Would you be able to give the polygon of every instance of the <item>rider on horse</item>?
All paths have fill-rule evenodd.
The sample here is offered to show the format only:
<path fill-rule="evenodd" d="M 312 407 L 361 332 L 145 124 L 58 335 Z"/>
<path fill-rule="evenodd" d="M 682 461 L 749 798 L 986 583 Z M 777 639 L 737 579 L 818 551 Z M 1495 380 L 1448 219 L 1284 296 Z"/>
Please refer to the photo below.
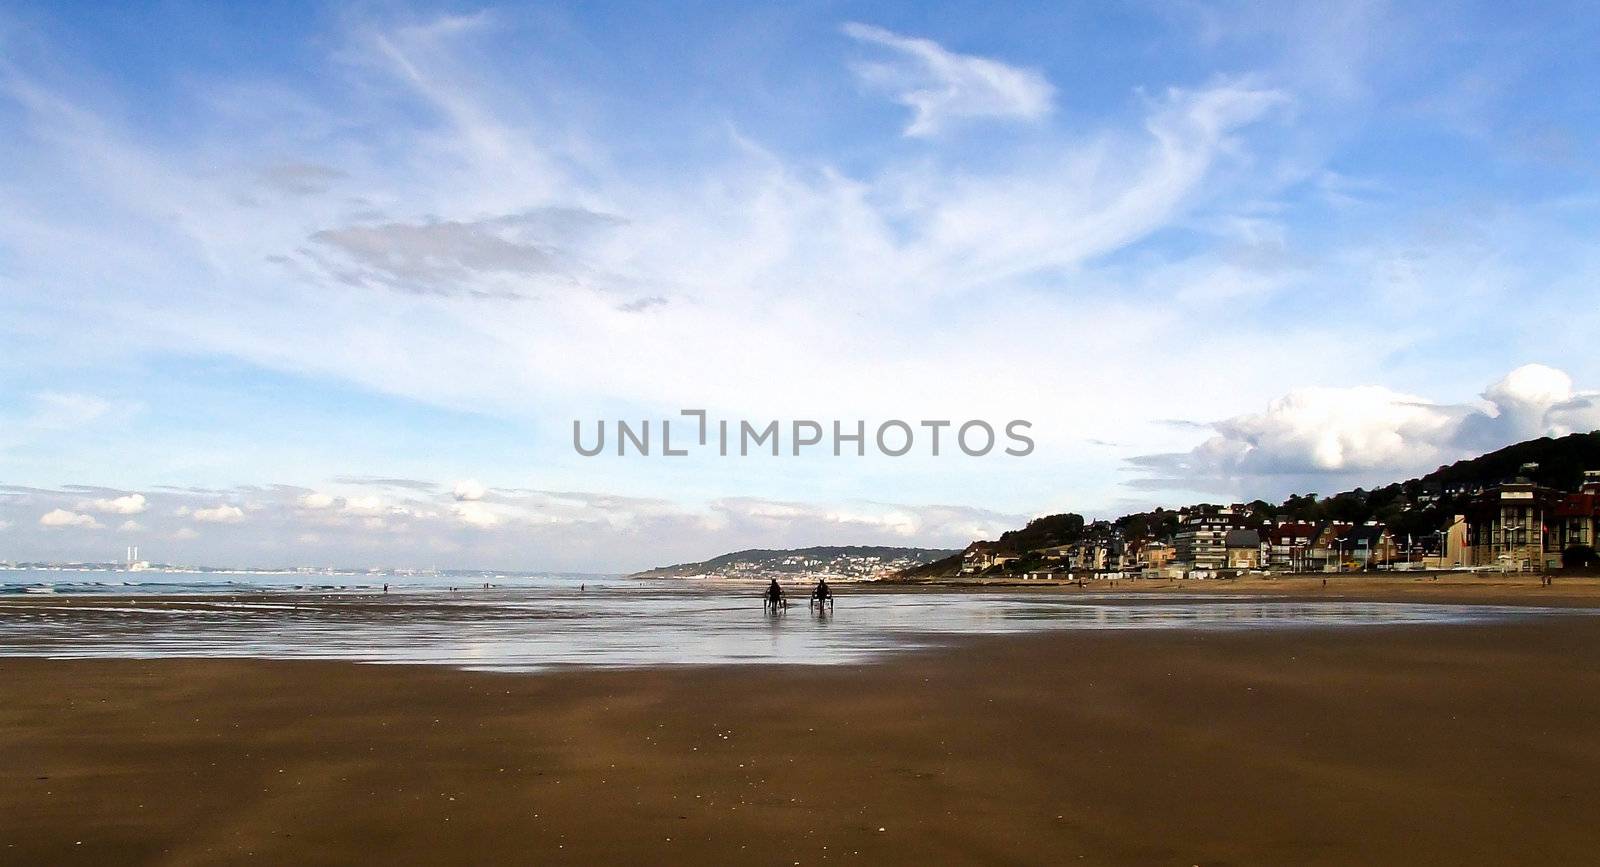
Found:
<path fill-rule="evenodd" d="M 764 600 L 764 604 L 770 606 L 775 612 L 783 602 L 783 591 L 774 577 L 771 581 L 765 593 Z"/>
<path fill-rule="evenodd" d="M 833 595 L 827 585 L 825 578 L 819 578 L 818 583 L 812 595 L 812 601 L 819 605 L 827 604 L 831 602 Z"/>

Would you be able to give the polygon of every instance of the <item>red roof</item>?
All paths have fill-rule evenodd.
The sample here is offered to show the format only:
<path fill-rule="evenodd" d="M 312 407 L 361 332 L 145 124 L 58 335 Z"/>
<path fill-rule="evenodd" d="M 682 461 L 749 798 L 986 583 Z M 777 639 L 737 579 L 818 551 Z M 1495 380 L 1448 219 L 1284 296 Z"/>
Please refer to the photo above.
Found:
<path fill-rule="evenodd" d="M 1303 522 L 1290 522 L 1270 528 L 1268 532 L 1268 538 L 1271 544 L 1278 545 L 1292 544 L 1296 539 L 1310 540 L 1316 535 L 1316 528 L 1314 524 Z"/>
<path fill-rule="evenodd" d="M 1593 517 L 1600 516 L 1600 496 L 1592 492 L 1568 494 L 1558 502 L 1554 510 L 1556 517 Z"/>

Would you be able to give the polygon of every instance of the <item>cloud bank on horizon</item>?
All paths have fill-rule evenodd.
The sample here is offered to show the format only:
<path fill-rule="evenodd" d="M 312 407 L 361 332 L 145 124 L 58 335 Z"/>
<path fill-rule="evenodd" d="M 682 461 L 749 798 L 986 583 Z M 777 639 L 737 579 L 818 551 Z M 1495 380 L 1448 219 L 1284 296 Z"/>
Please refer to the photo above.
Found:
<path fill-rule="evenodd" d="M 1205 497 L 1269 497 L 1389 481 L 1526 437 L 1598 428 L 1594 233 L 1600 226 L 1600 120 L 1582 108 L 1600 82 L 1600 17 L 1583 8 L 1520 14 L 1469 2 L 1435 14 L 1384 3 L 1220 4 L 972 15 L 959 4 L 844 16 L 740 6 L 668 16 L 645 4 L 618 16 L 579 4 L 501 5 L 464 13 L 419 6 L 71 8 L 21 3 L 0 16 L 0 169 L 0 559 L 110 558 L 124 538 L 170 560 L 612 569 L 696 559 L 731 548 L 861 541 L 956 546 L 1033 514 L 1068 509 L 1096 514 Z M 575 456 L 565 436 L 573 419 L 662 417 L 687 406 L 747 418 L 1030 418 L 1039 448 L 1027 459 L 616 460 Z"/>

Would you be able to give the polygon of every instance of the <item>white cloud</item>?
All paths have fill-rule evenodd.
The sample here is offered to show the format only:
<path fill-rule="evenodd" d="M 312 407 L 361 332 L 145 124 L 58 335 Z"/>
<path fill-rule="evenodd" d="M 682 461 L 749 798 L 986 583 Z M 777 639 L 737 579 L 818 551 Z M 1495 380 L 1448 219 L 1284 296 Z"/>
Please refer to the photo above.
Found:
<path fill-rule="evenodd" d="M 465 501 L 455 504 L 452 508 L 452 513 L 461 523 L 478 528 L 489 528 L 497 526 L 502 522 L 501 516 L 484 504 L 479 502 Z"/>
<path fill-rule="evenodd" d="M 1492 448 L 1500 444 L 1545 435 L 1557 436 L 1600 428 L 1600 391 L 1574 391 L 1571 377 L 1563 371 L 1539 364 L 1530 364 L 1517 368 L 1487 388 L 1481 397 L 1489 404 L 1486 412 L 1469 417 L 1463 425 L 1462 438 L 1465 444 Z"/>
<path fill-rule="evenodd" d="M 825 407 L 834 413 L 927 412 L 930 401 L 972 413 L 1034 411 L 1068 437 L 1081 416 L 1062 403 L 1033 408 L 1034 394 L 988 346 L 1017 339 L 1018 322 L 995 311 L 1027 304 L 1029 330 L 1074 335 L 1040 363 L 1043 377 L 1142 360 L 1143 354 L 1105 328 L 1090 334 L 1083 322 L 1107 321 L 1154 344 L 1180 348 L 1195 321 L 1179 321 L 1155 304 L 1077 297 L 1057 280 L 1033 287 L 1040 273 L 1072 272 L 1170 225 L 1208 196 L 1213 171 L 1253 155 L 1245 133 L 1288 97 L 1240 78 L 1165 92 L 1120 118 L 985 165 L 895 160 L 853 172 L 785 156 L 746 138 L 681 172 L 633 177 L 617 165 L 568 171 L 604 158 L 605 148 L 561 149 L 576 138 L 541 134 L 539 122 L 493 100 L 495 70 L 474 68 L 475 54 L 452 43 L 458 28 L 402 28 L 353 49 L 380 48 L 352 73 L 377 88 L 400 86 L 443 119 L 445 134 L 356 99 L 364 129 L 392 124 L 403 160 L 363 163 L 340 107 L 324 106 L 342 162 L 313 152 L 295 158 L 344 170 L 339 193 L 384 204 L 382 216 L 359 216 L 301 198 L 242 206 L 179 159 L 80 112 L 34 106 L 32 134 L 43 128 L 117 209 L 107 220 L 165 228 L 169 213 L 207 214 L 155 257 L 121 249 L 115 263 L 132 281 L 175 288 L 132 305 L 108 296 L 122 344 L 158 346 L 178 332 L 202 343 L 196 349 L 446 406 L 521 420 L 535 404 L 546 418 L 578 417 L 598 404 L 654 407 L 694 382 L 690 400 L 731 414 L 794 413 L 796 407 Z M 1031 74 L 866 27 L 857 36 L 886 38 L 964 82 L 1028 82 Z M 557 286 L 485 234 L 507 244 L 557 250 L 583 260 Z M 233 262 L 229 285 L 209 294 L 189 292 L 188 268 Z M 409 289 L 401 315 L 375 316 L 374 284 Z M 619 340 L 651 363 L 595 363 L 590 350 Z M 1114 405 L 1107 386 L 1077 397 L 1085 405 Z M 66 251 L 35 244 L 38 262 L 71 261 Z M 648 298 L 666 299 L 643 315 L 618 309 Z M 934 116 L 958 117 L 958 103 L 938 103 Z M 110 254 L 85 240 L 72 253 Z M 328 255 L 357 270 L 353 276 L 329 265 Z M 896 66 L 920 67 L 893 48 Z M 232 154 L 238 141 L 209 143 Z M 860 376 L 865 367 L 894 375 Z M 798 344 L 806 353 L 773 352 Z"/>
<path fill-rule="evenodd" d="M 110 402 L 96 396 L 76 393 L 44 392 L 34 396 L 35 408 L 32 424 L 44 429 L 68 429 L 82 426 L 99 419 L 113 410 Z"/>
<path fill-rule="evenodd" d="M 485 495 L 487 491 L 484 485 L 475 480 L 463 480 L 456 483 L 453 489 L 453 497 L 459 501 L 472 501 L 481 500 Z"/>
<path fill-rule="evenodd" d="M 337 504 L 337 498 L 329 494 L 318 492 L 310 492 L 299 497 L 297 501 L 302 508 L 313 510 L 324 510 L 332 508 Z"/>
<path fill-rule="evenodd" d="M 244 510 L 235 505 L 227 504 L 220 504 L 214 507 L 194 509 L 190 514 L 193 520 L 204 523 L 233 524 L 242 522 L 246 516 Z"/>
<path fill-rule="evenodd" d="M 134 493 L 112 498 L 95 499 L 87 504 L 87 508 L 106 514 L 131 515 L 143 513 L 148 507 L 146 497 L 142 494 Z"/>
<path fill-rule="evenodd" d="M 897 55 L 895 61 L 880 63 L 859 63 L 853 69 L 866 84 L 890 92 L 897 101 L 913 110 L 913 119 L 904 131 L 906 136 L 933 136 L 956 120 L 972 118 L 1009 118 L 1033 120 L 1051 113 L 1054 88 L 1038 71 L 1016 68 L 992 59 L 950 52 L 932 40 L 903 36 L 877 26 L 848 22 L 842 32 L 858 41 L 878 45 Z"/>
<path fill-rule="evenodd" d="M 179 506 L 194 524 L 162 516 L 145 524 L 128 519 L 117 530 L 175 544 L 162 547 L 162 558 L 224 566 L 263 562 L 313 564 L 426 566 L 462 563 L 507 568 L 627 570 L 696 559 L 748 547 L 796 547 L 820 544 L 877 544 L 952 547 L 1020 525 L 1026 516 L 963 506 L 918 505 L 860 500 L 809 502 L 738 496 L 694 503 L 602 492 L 522 489 L 484 484 L 494 500 L 454 500 L 449 488 L 430 483 L 397 490 L 390 498 L 361 503 L 370 514 L 301 507 L 303 492 L 279 488 L 281 496 L 265 496 L 259 486 L 235 491 L 159 491 L 159 498 L 184 498 L 194 505 Z M 30 489 L 11 502 L 0 497 L 0 519 L 76 502 L 71 490 Z M 93 518 L 64 507 L 34 530 L 36 540 L 54 532 L 57 547 L 63 534 L 48 525 L 94 527 Z M 247 505 L 217 504 L 219 495 L 244 495 L 255 492 Z M 206 522 L 234 524 L 227 534 L 203 533 Z"/>
<path fill-rule="evenodd" d="M 365 495 L 345 498 L 342 510 L 345 514 L 361 517 L 381 517 L 390 513 L 394 510 L 390 503 L 381 497 L 373 495 Z"/>
<path fill-rule="evenodd" d="M 838 160 L 804 142 L 763 147 L 763 127 L 742 128 L 729 146 L 714 132 L 672 166 L 612 157 L 605 129 L 583 130 L 503 96 L 543 86 L 470 43 L 496 22 L 381 29 L 355 15 L 340 74 L 309 90 L 276 80 L 251 94 L 283 90 L 285 99 L 238 105 L 236 82 L 208 81 L 214 101 L 193 104 L 195 137 L 179 148 L 94 110 L 103 94 L 62 83 L 54 94 L 18 76 L 15 143 L 40 169 L 17 178 L 0 225 L 0 244 L 19 249 L 16 308 L 61 311 L 43 333 L 134 358 L 184 339 L 199 353 L 522 424 L 534 465 L 556 486 L 589 485 L 685 502 L 602 510 L 576 502 L 495 503 L 510 528 L 590 522 L 639 534 L 629 545 L 751 544 L 802 524 L 823 535 L 825 515 L 742 525 L 744 537 L 670 533 L 709 518 L 694 502 L 729 493 L 824 499 L 853 493 L 775 464 L 695 463 L 683 493 L 665 473 L 571 459 L 558 419 L 590 417 L 601 407 L 653 418 L 687 404 L 727 415 L 1028 414 L 1057 443 L 1088 435 L 1129 443 L 1129 453 L 1190 448 L 1180 435 L 1124 435 L 1153 416 L 1232 417 L 1302 382 L 1380 382 L 1388 350 L 1417 342 L 1406 382 L 1452 377 L 1465 358 L 1518 358 L 1531 334 L 1570 355 L 1594 329 L 1595 309 L 1524 278 L 1445 250 L 1473 282 L 1422 275 L 1404 303 L 1373 303 L 1369 275 L 1305 259 L 1306 247 L 1340 256 L 1338 226 L 1320 220 L 1298 239 L 1291 198 L 1299 179 L 1324 177 L 1328 145 L 1307 118 L 1327 108 L 1280 74 L 1152 82 L 1122 104 L 1103 86 L 1067 132 L 1048 124 L 984 141 L 985 159 L 932 140 L 911 149 L 862 140 Z M 872 82 L 909 105 L 914 135 L 927 135 L 997 108 L 1011 118 L 1042 117 L 1054 101 L 1042 76 L 862 25 L 849 49 L 878 63 Z M 921 503 L 968 499 L 1013 511 L 1060 504 L 1086 510 L 1118 482 L 1103 457 L 1044 442 L 1022 475 L 994 464 L 945 462 L 935 474 L 862 468 L 854 483 Z M 1284 226 L 1273 242 L 1294 265 L 1265 274 L 1225 256 L 1207 228 L 1246 214 Z M 306 196 L 261 195 L 261 178 L 191 170 L 209 156 L 218 166 L 317 165 L 329 172 L 290 172 Z M 1361 430 L 1312 449 L 1313 432 L 1269 425 L 1261 434 L 1350 467 Z M 517 221 L 555 207 L 622 218 L 575 244 L 570 227 Z M 1430 414 L 1375 407 L 1401 434 L 1393 459 L 1412 455 Z M 321 494 L 325 542 L 386 511 L 346 515 Z M 261 462 L 214 459 L 209 477 L 259 480 Z M 1533 263 L 1533 257 L 1492 226 L 1477 245 Z M 446 489 L 438 500 L 437 544 L 461 531 Z M 857 521 L 851 505 L 832 526 L 912 527 L 893 513 Z M 1450 325 L 1453 318 L 1497 325 L 1493 340 Z M 138 465 L 162 466 L 159 443 L 143 446 Z M 641 314 L 617 309 L 643 297 L 666 299 Z M 1499 326 L 1500 314 L 1543 320 L 1539 327 Z M 1573 286 L 1592 285 L 1593 267 L 1570 268 Z M 396 460 L 413 471 L 429 457 L 414 449 Z M 1358 222 L 1353 232 L 1387 237 L 1385 225 Z M 272 133 L 287 127 L 306 133 L 288 145 Z M 1063 383 L 1061 395 L 1040 394 L 1037 382 Z M 1306 288 L 1305 273 L 1335 285 Z M 336 196 L 310 189 L 337 180 Z"/>
<path fill-rule="evenodd" d="M 1529 438 L 1561 435 L 1600 428 L 1600 392 L 1575 392 L 1567 373 L 1532 363 L 1518 368 L 1485 390 L 1482 405 L 1446 404 L 1379 386 L 1298 389 L 1270 402 L 1264 412 L 1237 416 L 1208 425 L 1215 434 L 1187 453 L 1150 455 L 1132 459 L 1135 467 L 1152 476 L 1139 484 L 1150 487 L 1271 488 L 1273 494 L 1304 489 L 1320 480 L 1339 484 L 1348 479 L 1398 480 L 1406 474 L 1426 472 L 1440 465 Z"/>
<path fill-rule="evenodd" d="M 46 527 L 56 528 L 75 527 L 95 529 L 102 527 L 93 517 L 87 514 L 73 512 L 60 508 L 56 508 L 42 515 L 39 519 L 39 524 Z"/>

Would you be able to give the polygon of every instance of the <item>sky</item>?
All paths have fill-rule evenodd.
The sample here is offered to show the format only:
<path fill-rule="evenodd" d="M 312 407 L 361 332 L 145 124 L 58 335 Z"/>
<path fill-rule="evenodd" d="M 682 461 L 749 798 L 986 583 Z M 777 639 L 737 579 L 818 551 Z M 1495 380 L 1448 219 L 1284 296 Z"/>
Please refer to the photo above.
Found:
<path fill-rule="evenodd" d="M 165 563 L 624 571 L 748 548 L 857 543 L 957 547 L 1054 511 L 1109 517 L 1150 506 L 1281 497 L 1399 480 L 1524 438 L 1600 428 L 1600 100 L 1600 13 L 1590 4 L 1183 3 L 398 4 L 12 3 L 0 5 L 0 560 L 117 560 L 129 544 Z M 678 419 L 686 407 L 736 421 L 1028 420 L 1032 453 L 865 455 L 660 455 L 578 454 L 572 423 Z"/>

